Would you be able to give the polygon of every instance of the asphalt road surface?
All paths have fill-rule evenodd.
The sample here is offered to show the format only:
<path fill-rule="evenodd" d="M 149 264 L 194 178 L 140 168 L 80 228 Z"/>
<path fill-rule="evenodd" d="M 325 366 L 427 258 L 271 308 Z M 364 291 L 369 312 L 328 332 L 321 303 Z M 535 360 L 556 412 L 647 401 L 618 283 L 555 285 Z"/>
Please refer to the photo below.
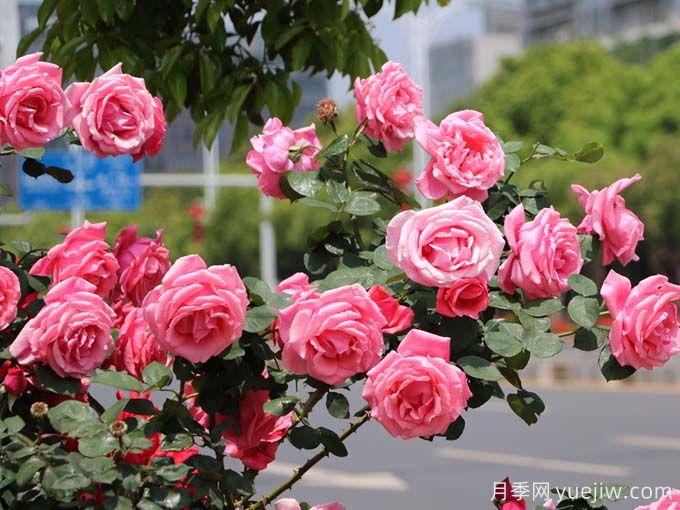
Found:
<path fill-rule="evenodd" d="M 490 500 L 494 491 L 494 482 L 509 476 L 523 488 L 540 493 L 547 487 L 579 487 L 603 484 L 623 484 L 640 487 L 680 487 L 680 394 L 636 391 L 537 389 L 548 407 L 537 424 L 529 427 L 511 412 L 505 402 L 499 400 L 465 414 L 467 425 L 464 435 L 457 441 L 438 440 L 431 443 L 418 439 L 407 441 L 392 438 L 377 423 L 368 423 L 347 441 L 350 457 L 325 459 L 292 490 L 283 495 L 317 504 L 334 500 L 342 501 L 349 510 L 492 510 Z M 280 448 L 277 459 L 258 480 L 259 493 L 265 494 L 278 485 L 312 453 L 298 451 L 286 443 Z M 324 411 L 312 416 L 313 423 L 340 429 L 344 423 L 329 417 Z M 613 510 L 631 510 L 650 501 L 628 499 L 607 505 Z M 364 404 L 355 395 L 352 402 L 354 412 Z M 648 495 L 650 489 L 637 489 Z"/>

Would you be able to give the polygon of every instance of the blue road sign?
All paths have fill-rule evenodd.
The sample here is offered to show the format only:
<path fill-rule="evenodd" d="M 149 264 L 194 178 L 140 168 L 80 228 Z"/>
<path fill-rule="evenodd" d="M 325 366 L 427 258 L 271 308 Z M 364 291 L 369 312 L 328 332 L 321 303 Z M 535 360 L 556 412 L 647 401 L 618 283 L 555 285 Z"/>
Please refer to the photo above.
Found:
<path fill-rule="evenodd" d="M 74 175 L 73 181 L 67 184 L 60 183 L 48 175 L 44 175 L 36 179 L 25 174 L 19 166 L 18 185 L 18 202 L 20 209 L 25 211 L 40 210 L 66 211 L 76 208 L 81 208 L 87 211 L 131 211 L 139 209 L 141 201 L 141 187 L 140 182 L 141 164 L 132 162 L 131 156 L 100 158 L 81 150 L 48 150 L 40 161 L 47 166 L 56 166 L 70 170 Z"/>

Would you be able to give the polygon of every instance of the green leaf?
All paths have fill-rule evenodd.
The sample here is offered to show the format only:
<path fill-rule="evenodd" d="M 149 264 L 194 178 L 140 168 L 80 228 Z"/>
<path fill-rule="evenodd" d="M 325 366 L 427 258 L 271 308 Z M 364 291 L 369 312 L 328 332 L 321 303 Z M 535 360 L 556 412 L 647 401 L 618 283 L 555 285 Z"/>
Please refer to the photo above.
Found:
<path fill-rule="evenodd" d="M 559 299 L 547 299 L 543 300 L 539 300 L 530 302 L 523 307 L 523 311 L 529 315 L 535 317 L 545 317 L 556 313 L 562 310 L 563 306 Z"/>
<path fill-rule="evenodd" d="M 595 326 L 599 317 L 599 304 L 596 298 L 588 298 L 581 296 L 575 296 L 569 303 L 567 309 L 570 317 L 575 323 L 584 328 L 589 329 Z"/>
<path fill-rule="evenodd" d="M 326 399 L 326 406 L 329 413 L 332 416 L 339 419 L 348 419 L 350 415 L 350 405 L 348 399 L 342 394 L 335 392 L 328 392 Z"/>
<path fill-rule="evenodd" d="M 496 291 L 492 291 L 490 294 L 490 307 L 504 310 L 508 310 L 515 311 L 520 309 L 521 305 L 515 298 L 506 294 L 502 292 Z"/>
<path fill-rule="evenodd" d="M 81 431 L 84 431 L 89 423 L 99 423 L 99 418 L 96 412 L 88 405 L 76 400 L 67 400 L 48 410 L 48 418 L 53 428 L 62 433 L 67 433 L 73 437 L 79 437 Z"/>
<path fill-rule="evenodd" d="M 127 405 L 130 399 L 120 399 L 110 407 L 101 415 L 101 419 L 105 424 L 109 424 L 116 420 L 123 411 Z"/>
<path fill-rule="evenodd" d="M 345 457 L 348 455 L 348 451 L 342 441 L 337 434 L 333 431 L 324 427 L 319 427 L 318 430 L 321 442 L 329 452 L 339 457 Z"/>
<path fill-rule="evenodd" d="M 254 489 L 251 482 L 238 473 L 232 470 L 227 470 L 225 473 L 225 482 L 228 487 L 238 493 L 244 496 L 249 496 L 254 493 Z"/>
<path fill-rule="evenodd" d="M 155 474 L 168 482 L 174 483 L 178 482 L 188 474 L 191 469 L 191 467 L 184 464 L 173 464 L 171 465 L 164 466 L 155 470 Z"/>
<path fill-rule="evenodd" d="M 570 276 L 568 280 L 569 287 L 576 293 L 582 296 L 588 297 L 598 295 L 598 290 L 597 285 L 591 279 L 579 274 L 575 274 Z"/>
<path fill-rule="evenodd" d="M 320 445 L 321 441 L 319 432 L 313 427 L 302 425 L 291 430 L 288 435 L 288 439 L 293 446 L 299 449 L 313 450 Z"/>
<path fill-rule="evenodd" d="M 44 156 L 45 152 L 45 147 L 29 147 L 16 152 L 20 155 L 26 158 L 36 159 L 40 159 Z"/>
<path fill-rule="evenodd" d="M 465 356 L 456 361 L 459 367 L 469 375 L 478 379 L 489 381 L 497 381 L 501 379 L 502 375 L 496 366 L 486 359 L 476 356 Z"/>
<path fill-rule="evenodd" d="M 274 416 L 283 416 L 291 412 L 295 407 L 299 401 L 299 397 L 285 396 L 266 402 L 263 406 L 263 410 L 267 413 Z"/>
<path fill-rule="evenodd" d="M 386 271 L 389 271 L 395 267 L 392 262 L 387 252 L 385 245 L 380 245 L 373 253 L 373 261 L 376 266 Z"/>
<path fill-rule="evenodd" d="M 592 329 L 578 329 L 575 334 L 574 339 L 573 347 L 583 351 L 591 351 L 596 350 L 603 345 L 607 338 L 607 332 L 597 328 Z"/>
<path fill-rule="evenodd" d="M 82 474 L 78 473 L 70 473 L 63 476 L 59 477 L 56 481 L 54 485 L 58 490 L 63 491 L 76 491 L 84 488 L 89 486 L 91 482 L 89 478 Z"/>
<path fill-rule="evenodd" d="M 319 161 L 323 159 L 338 155 L 343 154 L 348 150 L 351 144 L 351 140 L 350 135 L 344 134 L 339 137 L 335 139 L 328 145 L 316 154 L 315 159 Z"/>
<path fill-rule="evenodd" d="M 517 314 L 519 320 L 526 330 L 533 331 L 545 331 L 549 330 L 552 324 L 550 318 L 546 317 L 533 317 L 529 315 L 522 311 L 519 311 Z"/>
<path fill-rule="evenodd" d="M 597 142 L 591 142 L 582 147 L 579 151 L 574 154 L 574 158 L 575 160 L 587 163 L 594 163 L 600 160 L 604 153 L 604 149 L 603 145 Z"/>
<path fill-rule="evenodd" d="M 522 147 L 524 142 L 520 141 L 509 141 L 503 143 L 503 150 L 505 154 L 509 154 L 518 152 Z"/>
<path fill-rule="evenodd" d="M 32 457 L 21 463 L 18 471 L 16 477 L 16 483 L 20 488 L 32 481 L 34 475 L 45 465 L 43 460 L 37 457 Z"/>
<path fill-rule="evenodd" d="M 81 454 L 87 457 L 94 457 L 105 456 L 119 448 L 119 442 L 109 431 L 102 431 L 94 435 L 78 439 L 78 448 Z"/>
<path fill-rule="evenodd" d="M 150 389 L 162 388 L 170 384 L 173 378 L 173 374 L 171 369 L 163 364 L 153 361 L 144 368 L 142 375 L 143 381 L 148 385 Z"/>
<path fill-rule="evenodd" d="M 125 407 L 125 411 L 142 416 L 149 416 L 155 414 L 156 410 L 152 402 L 147 399 L 140 398 L 136 399 L 130 399 Z"/>
<path fill-rule="evenodd" d="M 455 421 L 450 424 L 445 433 L 446 440 L 456 440 L 461 437 L 464 431 L 465 427 L 465 421 L 461 415 Z"/>
<path fill-rule="evenodd" d="M 364 192 L 354 192 L 347 204 L 344 208 L 344 212 L 358 216 L 368 216 L 376 213 L 380 211 L 381 207 L 377 200 L 375 200 L 376 195 L 374 193 Z"/>
<path fill-rule="evenodd" d="M 520 168 L 521 164 L 521 158 L 515 153 L 506 155 L 505 160 L 505 173 L 514 173 Z"/>
<path fill-rule="evenodd" d="M 166 435 L 163 439 L 161 445 L 161 449 L 164 451 L 183 451 L 188 449 L 194 445 L 193 437 L 188 434 L 179 433 L 181 434 L 174 434 Z"/>
<path fill-rule="evenodd" d="M 170 75 L 167 80 L 167 84 L 173 101 L 177 107 L 181 109 L 184 108 L 184 104 L 187 94 L 187 81 L 184 72 L 180 69 L 178 69 Z"/>
<path fill-rule="evenodd" d="M 528 334 L 525 340 L 527 350 L 539 358 L 548 358 L 556 355 L 563 350 L 564 342 L 554 333 L 535 331 Z"/>
<path fill-rule="evenodd" d="M 292 189 L 301 195 L 307 197 L 312 197 L 318 193 L 324 185 L 318 178 L 318 172 L 290 172 L 287 176 L 288 183 Z"/>
<path fill-rule="evenodd" d="M 62 378 L 46 366 L 39 366 L 36 370 L 36 376 L 39 384 L 48 390 L 60 394 L 74 396 L 81 390 L 81 384 L 80 380 L 71 378 Z"/>
<path fill-rule="evenodd" d="M 607 345 L 601 352 L 598 361 L 601 372 L 607 381 L 622 380 L 627 378 L 634 374 L 636 370 L 633 366 L 622 366 L 613 355 L 609 347 Z"/>
<path fill-rule="evenodd" d="M 504 357 L 511 357 L 516 355 L 522 351 L 524 346 L 522 340 L 524 334 L 524 330 L 521 325 L 505 322 L 500 323 L 494 322 L 491 329 L 486 331 L 485 338 L 485 342 L 492 351 Z"/>
<path fill-rule="evenodd" d="M 11 434 L 19 432 L 25 427 L 25 423 L 21 417 L 17 416 L 10 416 L 4 420 L 4 424 L 7 430 L 7 432 Z"/>
<path fill-rule="evenodd" d="M 252 333 L 256 333 L 268 327 L 277 316 L 267 305 L 262 305 L 247 310 L 246 319 L 244 325 L 244 330 Z"/>
<path fill-rule="evenodd" d="M 523 390 L 519 390 L 516 394 L 508 394 L 507 399 L 508 403 L 513 411 L 529 425 L 536 423 L 540 414 L 545 410 L 545 405 L 539 396 L 535 393 Z"/>
<path fill-rule="evenodd" d="M 329 196 L 333 202 L 340 204 L 348 201 L 350 197 L 350 193 L 346 186 L 342 183 L 338 182 L 334 180 L 328 180 L 326 183 L 326 189 Z"/>
<path fill-rule="evenodd" d="M 142 392 L 144 391 L 144 387 L 138 380 L 126 373 L 113 370 L 101 371 L 103 370 L 97 370 L 91 377 L 90 379 L 92 383 L 100 384 L 118 389 L 131 391 Z"/>
<path fill-rule="evenodd" d="M 335 213 L 338 210 L 336 206 L 332 204 L 311 198 L 306 197 L 298 201 L 302 204 L 312 207 L 325 209 L 331 211 Z"/>
<path fill-rule="evenodd" d="M 224 353 L 223 359 L 227 361 L 238 359 L 243 357 L 246 353 L 241 345 L 239 340 L 237 340 L 228 347 L 225 354 Z"/>

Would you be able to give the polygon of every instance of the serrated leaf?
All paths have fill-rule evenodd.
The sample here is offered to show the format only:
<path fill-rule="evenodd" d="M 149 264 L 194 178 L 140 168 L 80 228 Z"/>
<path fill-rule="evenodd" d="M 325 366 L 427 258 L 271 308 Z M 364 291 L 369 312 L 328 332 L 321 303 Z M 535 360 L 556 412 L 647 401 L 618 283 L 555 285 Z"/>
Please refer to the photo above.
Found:
<path fill-rule="evenodd" d="M 528 334 L 525 338 L 526 347 L 529 352 L 539 358 L 547 358 L 555 356 L 562 351 L 564 344 L 562 340 L 554 333 L 535 331 Z"/>
<path fill-rule="evenodd" d="M 351 144 L 351 139 L 349 135 L 344 134 L 339 137 L 335 139 L 328 145 L 316 154 L 315 159 L 319 161 L 326 158 L 333 156 L 339 155 L 345 153 L 349 148 Z"/>
<path fill-rule="evenodd" d="M 138 380 L 126 373 L 113 370 L 98 370 L 90 377 L 91 383 L 100 384 L 123 390 L 142 392 L 144 391 L 144 387 Z"/>
<path fill-rule="evenodd" d="M 274 416 L 283 416 L 291 412 L 295 407 L 299 401 L 299 397 L 285 396 L 266 402 L 263 406 L 263 410 L 267 413 Z"/>
<path fill-rule="evenodd" d="M 376 213 L 380 211 L 381 207 L 379 203 L 375 198 L 375 194 L 366 192 L 354 192 L 344 208 L 344 212 L 358 216 L 368 216 Z"/>
<path fill-rule="evenodd" d="M 153 361 L 143 369 L 142 380 L 151 388 L 163 388 L 172 382 L 173 374 L 171 369 L 163 364 Z"/>
<path fill-rule="evenodd" d="M 350 405 L 348 399 L 342 394 L 335 392 L 328 392 L 326 399 L 326 406 L 329 413 L 332 416 L 339 419 L 348 419 L 350 415 Z"/>
<path fill-rule="evenodd" d="M 599 317 L 599 304 L 597 299 L 580 296 L 575 296 L 569 303 L 567 309 L 570 317 L 575 323 L 584 328 L 589 329 L 595 326 Z"/>
<path fill-rule="evenodd" d="M 456 364 L 471 377 L 487 381 L 498 381 L 503 377 L 498 368 L 489 361 L 483 358 L 476 356 L 465 356 L 457 360 Z"/>
<path fill-rule="evenodd" d="M 582 147 L 579 151 L 574 154 L 574 158 L 575 160 L 587 163 L 594 163 L 600 160 L 604 153 L 604 149 L 603 145 L 597 142 L 591 142 Z"/>
<path fill-rule="evenodd" d="M 568 280 L 569 287 L 576 293 L 582 296 L 588 297 L 598 295 L 598 290 L 597 285 L 593 281 L 586 277 L 580 274 L 575 274 L 570 276 Z"/>
<path fill-rule="evenodd" d="M 613 355 L 609 347 L 605 347 L 601 352 L 598 361 L 601 371 L 606 380 L 609 381 L 622 380 L 628 378 L 636 372 L 635 368 L 631 366 L 622 366 Z"/>
<path fill-rule="evenodd" d="M 490 330 L 485 333 L 485 343 L 492 351 L 504 357 L 511 357 L 516 355 L 523 350 L 523 345 L 522 338 L 524 334 L 524 330 L 521 325 L 504 322 L 501 322 L 495 330 Z"/>
<path fill-rule="evenodd" d="M 290 186 L 294 191 L 305 197 L 313 197 L 320 191 L 324 184 L 318 179 L 318 172 L 292 172 L 287 175 L 287 179 Z"/>
<path fill-rule="evenodd" d="M 258 307 L 251 308 L 247 311 L 246 318 L 244 325 L 244 330 L 252 333 L 256 333 L 268 327 L 277 316 L 266 304 Z"/>

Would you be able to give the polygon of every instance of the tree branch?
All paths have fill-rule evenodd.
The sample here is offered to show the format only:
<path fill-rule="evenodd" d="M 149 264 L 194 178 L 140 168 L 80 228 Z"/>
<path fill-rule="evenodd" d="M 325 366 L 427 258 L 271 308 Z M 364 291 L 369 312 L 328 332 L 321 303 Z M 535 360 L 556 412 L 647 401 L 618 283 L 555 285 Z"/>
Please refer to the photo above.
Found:
<path fill-rule="evenodd" d="M 320 452 L 308 460 L 305 464 L 295 471 L 293 475 L 286 481 L 269 494 L 259 501 L 247 507 L 247 510 L 259 510 L 264 508 L 271 502 L 284 492 L 292 487 L 296 483 L 313 467 L 325 457 L 329 455 L 329 449 L 323 448 Z M 353 423 L 339 435 L 339 439 L 343 442 L 361 426 L 370 420 L 370 414 L 367 412 L 358 420 Z"/>

